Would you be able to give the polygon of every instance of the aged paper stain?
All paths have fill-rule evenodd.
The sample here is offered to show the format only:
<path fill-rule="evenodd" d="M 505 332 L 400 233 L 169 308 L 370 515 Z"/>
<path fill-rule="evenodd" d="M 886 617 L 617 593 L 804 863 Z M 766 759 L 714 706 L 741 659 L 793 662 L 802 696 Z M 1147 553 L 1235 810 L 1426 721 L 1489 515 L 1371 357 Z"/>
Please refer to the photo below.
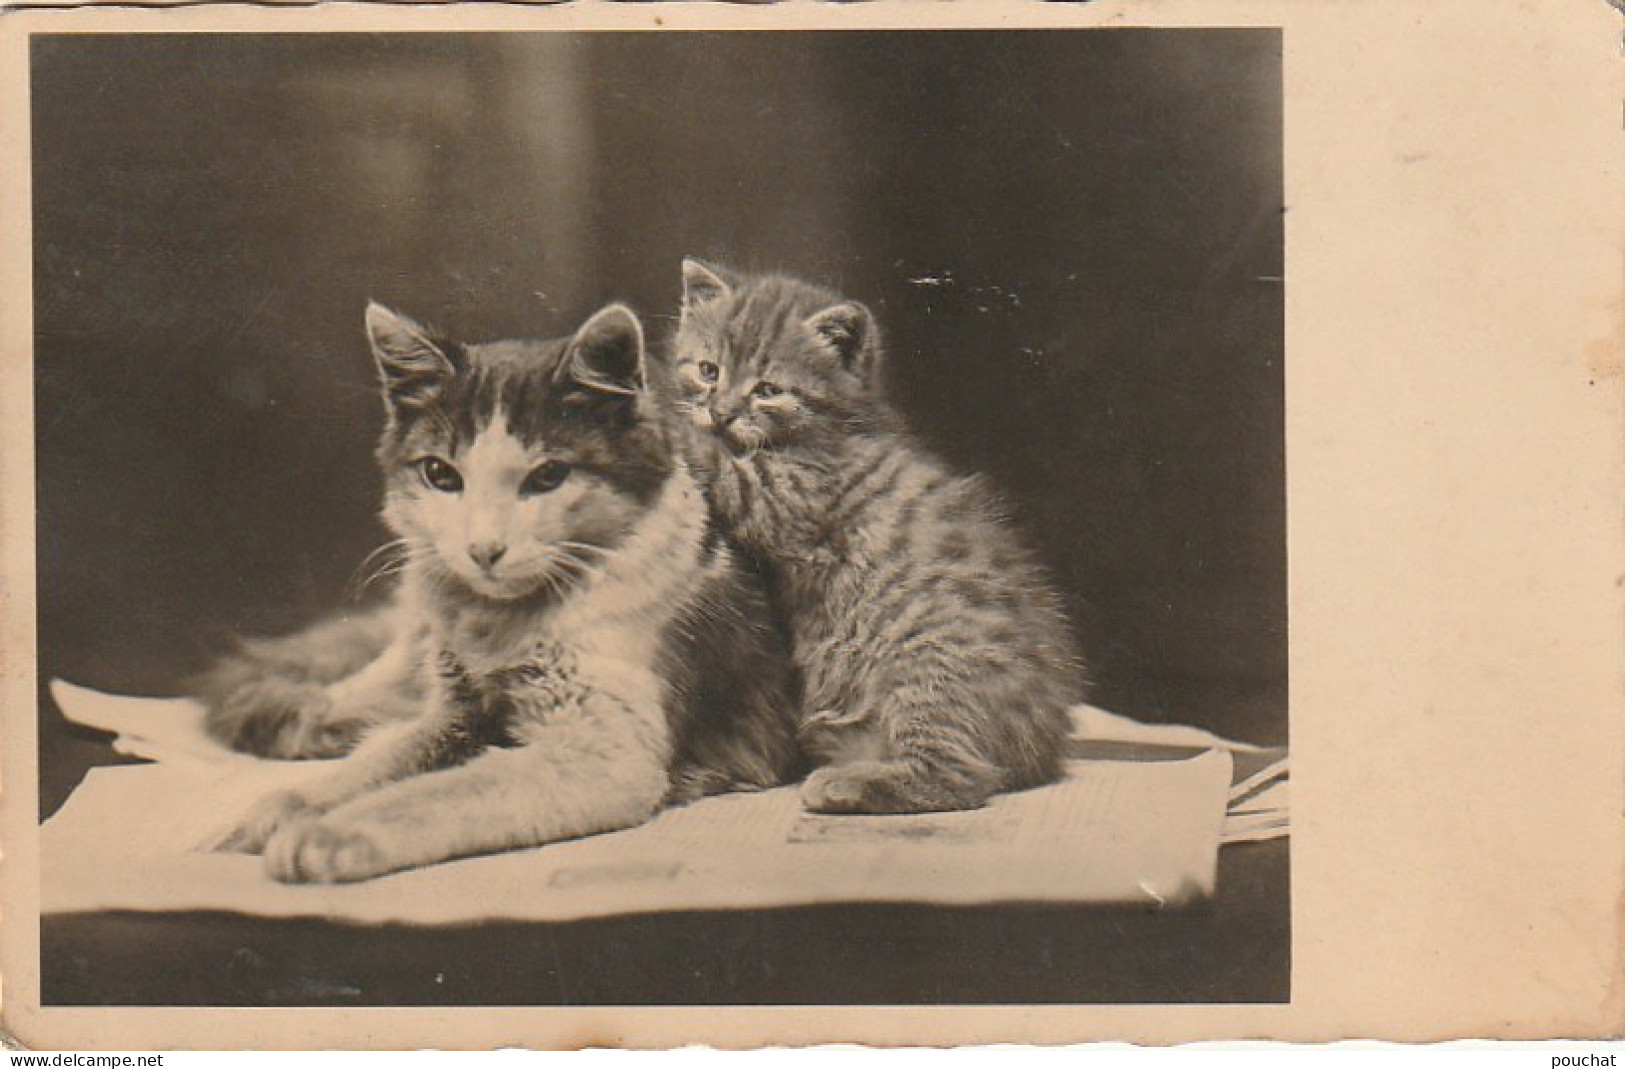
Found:
<path fill-rule="evenodd" d="M 1588 379 L 1595 383 L 1625 377 L 1625 288 L 1612 294 L 1606 301 L 1604 306 L 1608 327 L 1602 336 L 1588 339 L 1584 348 L 1585 365 Z"/>

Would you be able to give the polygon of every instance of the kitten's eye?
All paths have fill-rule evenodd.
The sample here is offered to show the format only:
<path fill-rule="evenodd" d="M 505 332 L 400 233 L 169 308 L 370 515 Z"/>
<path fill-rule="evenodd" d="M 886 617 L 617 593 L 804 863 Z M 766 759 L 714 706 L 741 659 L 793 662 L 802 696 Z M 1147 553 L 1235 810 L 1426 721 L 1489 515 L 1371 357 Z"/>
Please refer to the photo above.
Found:
<path fill-rule="evenodd" d="M 699 361 L 696 367 L 697 374 L 703 383 L 715 383 L 719 377 L 720 369 L 715 363 L 708 361 Z"/>
<path fill-rule="evenodd" d="M 785 391 L 776 384 L 768 381 L 759 381 L 753 389 L 752 394 L 755 398 L 766 400 L 780 396 Z"/>
<path fill-rule="evenodd" d="M 444 493 L 459 493 L 463 488 L 463 481 L 461 475 L 453 465 L 440 457 L 430 456 L 420 459 L 417 463 L 419 472 L 425 483 L 434 490 Z"/>
<path fill-rule="evenodd" d="M 557 489 L 568 477 L 571 470 L 569 464 L 559 461 L 549 461 L 532 470 L 526 477 L 520 488 L 521 494 L 526 496 L 547 493 Z"/>

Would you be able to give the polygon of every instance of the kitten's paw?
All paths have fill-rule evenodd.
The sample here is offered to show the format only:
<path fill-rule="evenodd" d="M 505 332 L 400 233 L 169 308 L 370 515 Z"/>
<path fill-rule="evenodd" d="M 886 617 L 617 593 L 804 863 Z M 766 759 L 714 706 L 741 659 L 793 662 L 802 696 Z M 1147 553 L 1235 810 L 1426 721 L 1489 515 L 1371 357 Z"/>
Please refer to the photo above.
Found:
<path fill-rule="evenodd" d="M 803 785 L 802 800 L 809 810 L 828 813 L 899 814 L 971 810 L 985 805 L 995 789 L 994 776 L 981 770 L 958 770 L 956 775 L 943 770 L 927 770 L 911 762 L 866 760 L 826 766 L 815 771 Z"/>
<path fill-rule="evenodd" d="M 265 849 L 264 858 L 266 872 L 271 878 L 284 883 L 316 883 L 325 884 L 360 881 L 389 872 L 395 867 L 387 863 L 385 853 L 374 839 L 364 830 L 318 821 L 291 824 L 274 836 Z"/>
<path fill-rule="evenodd" d="M 810 810 L 828 813 L 858 813 L 875 811 L 873 795 L 877 793 L 879 777 L 878 765 L 872 763 L 825 766 L 813 772 L 804 783 L 801 793 L 803 804 Z"/>
<path fill-rule="evenodd" d="M 296 792 L 281 791 L 262 798 L 230 829 L 203 845 L 206 849 L 216 852 L 260 853 L 278 830 L 304 817 L 315 817 L 315 812 L 304 797 Z"/>

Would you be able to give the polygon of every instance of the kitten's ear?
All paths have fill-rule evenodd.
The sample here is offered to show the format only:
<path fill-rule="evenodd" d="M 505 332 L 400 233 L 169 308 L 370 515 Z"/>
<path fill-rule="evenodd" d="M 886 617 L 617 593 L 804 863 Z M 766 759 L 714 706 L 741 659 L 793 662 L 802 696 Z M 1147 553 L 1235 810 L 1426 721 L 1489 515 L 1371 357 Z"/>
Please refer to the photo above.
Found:
<path fill-rule="evenodd" d="M 365 318 L 370 345 L 379 369 L 387 400 L 392 404 L 421 405 L 430 401 L 450 377 L 455 374 L 457 365 L 448 350 L 433 339 L 429 331 L 409 318 L 374 302 L 369 302 Z"/>
<path fill-rule="evenodd" d="M 685 258 L 682 265 L 683 284 L 684 290 L 682 303 L 684 311 L 724 297 L 732 292 L 732 287 L 724 278 L 720 270 L 707 265 L 696 259 Z"/>
<path fill-rule="evenodd" d="M 866 380 L 870 377 L 877 362 L 878 348 L 878 333 L 872 315 L 865 306 L 857 302 L 844 302 L 824 309 L 805 320 L 804 325 L 837 355 L 845 369 Z"/>
<path fill-rule="evenodd" d="M 601 309 L 582 325 L 570 342 L 561 370 L 575 385 L 595 393 L 634 397 L 644 387 L 644 339 L 640 321 L 626 305 L 616 303 Z"/>

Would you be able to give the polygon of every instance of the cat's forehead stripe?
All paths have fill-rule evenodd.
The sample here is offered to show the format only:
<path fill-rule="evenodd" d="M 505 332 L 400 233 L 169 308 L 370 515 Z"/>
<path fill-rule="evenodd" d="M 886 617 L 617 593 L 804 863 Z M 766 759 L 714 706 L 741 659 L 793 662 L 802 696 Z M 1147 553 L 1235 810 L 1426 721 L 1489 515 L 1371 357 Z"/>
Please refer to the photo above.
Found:
<path fill-rule="evenodd" d="M 548 428 L 555 388 L 553 380 L 562 347 L 539 351 L 512 351 L 494 347 L 474 347 L 475 360 L 468 375 L 456 384 L 443 400 L 443 405 L 451 415 L 455 431 L 454 446 L 471 442 L 493 422 L 498 411 L 503 411 L 509 433 L 529 447 L 539 447 Z"/>
<path fill-rule="evenodd" d="M 771 283 L 765 283 L 748 292 L 735 311 L 725 333 L 731 353 L 740 367 L 759 368 L 774 349 L 793 328 L 797 315 L 797 302 L 785 299 Z"/>

